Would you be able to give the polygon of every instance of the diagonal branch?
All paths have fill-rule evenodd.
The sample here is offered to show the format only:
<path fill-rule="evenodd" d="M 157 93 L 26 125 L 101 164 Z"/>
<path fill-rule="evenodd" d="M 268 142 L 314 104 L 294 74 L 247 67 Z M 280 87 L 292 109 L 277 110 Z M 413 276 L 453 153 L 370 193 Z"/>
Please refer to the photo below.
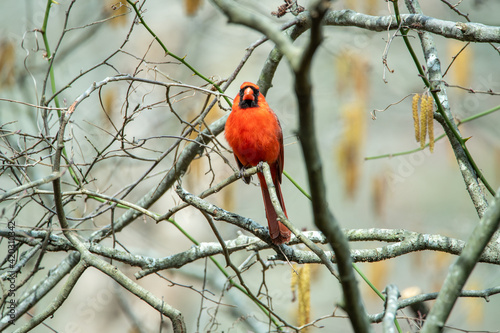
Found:
<path fill-rule="evenodd" d="M 474 229 L 462 252 L 456 261 L 451 267 L 442 287 L 437 299 L 429 314 L 421 332 L 424 333 L 435 332 L 443 328 L 449 315 L 450 314 L 457 299 L 460 295 L 462 289 L 488 243 L 500 226 L 500 188 L 494 199 L 494 201 L 485 212 L 479 223 Z"/>
<path fill-rule="evenodd" d="M 266 162 L 263 162 L 262 165 L 263 172 L 271 199 L 274 208 L 280 220 L 289 230 L 313 252 L 317 255 L 321 263 L 326 266 L 333 276 L 334 275 L 338 280 L 339 278 L 337 273 L 332 262 L 332 261 L 320 247 L 316 245 L 310 240 L 297 228 L 292 224 L 290 222 L 285 215 L 282 209 L 277 196 L 275 187 L 273 183 L 271 172 L 269 166 Z"/>
<path fill-rule="evenodd" d="M 435 118 L 441 122 L 446 132 L 453 149 L 458 164 L 468 191 L 479 217 L 481 217 L 488 206 L 488 204 L 480 184 L 479 179 L 482 175 L 471 156 L 460 133 L 451 113 L 446 88 L 442 79 L 441 66 L 434 40 L 430 33 L 426 32 L 421 32 L 419 34 L 428 72 L 428 82 L 424 76 L 422 77 L 428 86 L 430 91 L 433 96 L 438 108 L 440 116 Z M 421 13 L 420 4 L 415 0 L 405 0 L 407 6 L 410 12 L 417 13 Z M 404 33 L 405 42 L 409 48 L 410 52 L 413 52 L 406 35 Z M 394 3 L 397 15 L 399 16 L 397 3 Z M 487 183 L 483 178 L 485 185 Z"/>
<path fill-rule="evenodd" d="M 29 331 L 41 323 L 47 318 L 53 315 L 63 304 L 86 269 L 87 267 L 83 261 L 80 261 L 72 271 L 66 281 L 64 286 L 60 292 L 50 305 L 31 319 L 24 325 L 15 331 L 15 333 L 20 333 Z"/>
<path fill-rule="evenodd" d="M 240 5 L 228 0 L 212 0 L 226 14 L 231 22 L 242 24 L 266 34 L 276 45 L 279 50 L 287 59 L 295 74 L 295 90 L 298 101 L 300 125 L 299 134 L 308 172 L 309 182 L 313 195 L 313 208 L 316 225 L 323 231 L 337 256 L 346 306 L 354 330 L 358 332 L 369 332 L 370 328 L 368 320 L 354 274 L 347 240 L 342 234 L 338 223 L 329 209 L 326 200 L 326 191 L 323 178 L 321 162 L 315 136 L 312 97 L 312 88 L 310 76 L 311 65 L 313 56 L 322 40 L 321 27 L 323 18 L 328 10 L 330 5 L 329 1 L 319 0 L 313 2 L 310 6 L 311 10 L 307 13 L 311 21 L 311 35 L 308 43 L 302 51 L 294 46 L 288 36 L 283 35 L 272 21 L 262 15 L 250 12 Z"/>
<path fill-rule="evenodd" d="M 396 318 L 396 313 L 398 309 L 398 298 L 400 297 L 400 293 L 396 286 L 390 283 L 385 290 L 386 298 L 384 308 L 385 306 L 384 316 L 382 321 L 383 333 L 394 333 L 394 329 L 393 325 Z"/>
<path fill-rule="evenodd" d="M 299 137 L 306 166 L 312 201 L 313 211 L 315 224 L 325 235 L 336 256 L 340 279 L 344 296 L 345 308 L 354 330 L 358 332 L 371 332 L 371 329 L 352 266 L 348 241 L 341 232 L 340 225 L 328 207 L 325 183 L 322 168 L 322 163 L 316 138 L 311 76 L 310 70 L 313 56 L 322 40 L 321 22 L 327 11 L 329 3 L 322 1 L 316 1 L 311 7 L 311 37 L 300 59 L 300 66 L 294 67 L 295 77 L 295 93 L 298 101 L 299 123 Z"/>
<path fill-rule="evenodd" d="M 60 264 L 48 271 L 47 277 L 32 287 L 29 292 L 24 294 L 18 301 L 16 305 L 16 312 L 14 320 L 16 320 L 34 306 L 41 299 L 46 295 L 78 264 L 80 256 L 78 252 L 73 252 L 63 260 Z M 0 331 L 3 330 L 10 325 L 9 321 L 12 319 L 8 314 L 0 319 Z"/>

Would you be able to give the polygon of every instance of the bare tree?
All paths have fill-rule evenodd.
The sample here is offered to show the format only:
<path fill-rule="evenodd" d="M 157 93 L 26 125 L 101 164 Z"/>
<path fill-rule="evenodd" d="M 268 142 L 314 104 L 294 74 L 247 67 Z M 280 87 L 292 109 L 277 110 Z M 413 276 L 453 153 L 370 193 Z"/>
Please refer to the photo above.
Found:
<path fill-rule="evenodd" d="M 41 8 L 31 8 L 44 18 L 20 37 L 3 40 L 0 70 L 2 75 L 0 168 L 1 238 L 3 257 L 0 274 L 2 289 L 0 330 L 29 331 L 43 324 L 53 331 L 77 331 L 79 318 L 58 317 L 70 303 L 88 321 L 107 317 L 99 312 L 119 311 L 135 331 L 228 331 L 242 327 L 254 331 L 306 331 L 335 318 L 344 318 L 355 332 L 404 331 L 440 332 L 446 327 L 451 311 L 459 298 L 496 299 L 500 290 L 499 275 L 493 285 L 468 291 L 463 287 L 478 262 L 493 267 L 500 264 L 500 195 L 458 126 L 496 113 L 499 91 L 491 87 L 469 87 L 459 80 L 449 81 L 446 75 L 471 48 L 486 44 L 489 53 L 499 57 L 500 27 L 475 22 L 462 3 L 438 2 L 455 21 L 425 15 L 417 0 L 403 2 L 388 1 L 376 16 L 348 9 L 337 9 L 332 1 L 312 0 L 306 5 L 287 0 L 273 8 L 230 0 L 213 0 L 200 9 L 200 1 L 184 1 L 188 15 L 202 9 L 228 21 L 227 30 L 239 24 L 246 33 L 263 35 L 244 49 L 231 40 L 242 55 L 228 74 L 210 73 L 210 66 L 168 48 L 172 33 L 150 23 L 172 4 L 128 0 L 107 2 L 105 11 L 96 11 L 97 5 L 70 0 L 57 4 L 50 0 Z M 315 62 L 329 56 L 324 34 L 357 29 L 384 39 L 385 50 L 374 56 L 383 72 L 380 82 L 415 80 L 421 91 L 406 90 L 403 96 L 388 95 L 381 100 L 387 107 L 379 111 L 367 105 L 368 66 L 353 52 L 336 53 L 335 59 L 349 59 L 338 67 L 338 100 L 354 91 L 354 103 L 346 107 L 346 131 L 342 136 L 338 158 L 343 163 L 334 179 L 345 179 L 348 196 L 353 197 L 359 182 L 360 142 L 367 131 L 363 122 L 355 122 L 357 109 L 363 117 L 380 117 L 412 99 L 413 125 L 420 148 L 365 158 L 370 160 L 428 152 L 446 136 L 478 219 L 469 224 L 470 236 L 464 240 L 442 233 L 410 231 L 404 227 L 347 229 L 328 193 L 332 186 L 322 147 L 324 130 L 318 128 L 319 103 L 316 87 L 330 84 L 316 78 Z M 300 206 L 312 208 L 305 216 L 319 231 L 302 229 L 302 224 L 281 212 L 267 164 L 239 171 L 221 134 L 234 98 L 225 92 L 236 90 L 250 59 L 259 63 L 258 84 L 263 95 L 270 91 L 280 64 L 290 70 L 292 105 L 305 177 L 302 185 L 285 171 L 285 176 L 301 191 Z M 419 292 L 402 298 L 398 285 L 393 280 L 380 290 L 356 262 L 383 262 L 396 257 L 405 258 L 422 250 L 442 252 L 456 256 L 446 275 L 439 282 L 439 292 Z M 275 246 L 261 222 L 237 213 L 233 198 L 243 195 L 230 184 L 259 172 L 264 173 L 279 218 L 295 235 L 288 244 Z M 311 311 L 312 263 L 326 268 L 330 308 L 313 318 Z M 448 90 L 489 97 L 472 116 L 464 117 L 455 111 L 459 98 Z M 436 38 L 442 37 L 462 42 L 445 69 Z M 390 58 L 398 56 L 412 77 L 398 77 Z M 298 315 L 291 315 L 279 299 L 289 300 L 297 291 Z M 378 296 L 376 313 L 370 313 L 364 283 Z M 200 31 L 179 31 L 174 34 L 186 43 Z M 384 180 L 375 187 L 374 198 L 384 198 Z M 11 60 L 17 46 L 24 51 L 21 64 Z M 253 52 L 269 44 L 265 59 Z M 283 278 L 279 271 L 291 276 L 293 293 Z M 434 119 L 444 132 L 434 138 Z M 342 67 L 354 83 L 343 81 Z M 383 242 L 382 247 L 369 247 L 372 241 Z M 498 77 L 498 66 L 491 64 L 491 72 Z M 352 250 L 350 242 L 366 242 Z M 102 293 L 89 291 L 99 283 Z M 382 204 L 377 201 L 373 221 Z M 147 316 L 156 312 L 156 321 Z M 492 147 L 500 142 L 495 136 Z"/>

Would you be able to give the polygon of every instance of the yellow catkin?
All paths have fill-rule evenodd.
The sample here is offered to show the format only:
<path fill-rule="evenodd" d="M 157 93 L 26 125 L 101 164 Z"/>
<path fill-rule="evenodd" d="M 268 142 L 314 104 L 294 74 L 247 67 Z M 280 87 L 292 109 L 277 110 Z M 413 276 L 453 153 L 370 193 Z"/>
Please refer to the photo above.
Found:
<path fill-rule="evenodd" d="M 467 316 L 467 322 L 471 325 L 477 325 L 484 322 L 485 306 L 484 307 L 485 301 L 479 298 L 468 298 L 462 302 L 462 307 L 466 310 Z M 470 290 L 480 290 L 484 288 L 480 280 L 475 279 L 467 282 L 466 288 Z"/>
<path fill-rule="evenodd" d="M 197 10 L 198 10 L 202 3 L 202 0 L 184 0 L 184 2 L 186 13 L 188 16 L 192 16 L 196 14 Z"/>
<path fill-rule="evenodd" d="M 412 111 L 414 124 L 415 134 L 415 138 L 418 143 L 420 140 L 420 128 L 418 112 L 418 103 L 420 98 L 420 94 L 416 94 L 413 96 L 412 103 Z"/>
<path fill-rule="evenodd" d="M 434 118 L 433 114 L 434 110 L 433 105 L 433 97 L 431 96 L 427 96 L 426 109 L 427 125 L 427 129 L 429 140 L 429 148 L 432 153 L 434 150 L 434 137 L 433 122 Z"/>
<path fill-rule="evenodd" d="M 295 301 L 298 282 L 298 269 L 299 269 L 297 264 L 295 264 L 292 266 L 291 277 L 291 289 L 293 296 L 293 300 L 291 301 Z"/>
<path fill-rule="evenodd" d="M 366 101 L 368 98 L 370 82 L 367 78 L 370 66 L 368 61 L 365 56 L 358 54 L 352 58 L 352 68 L 351 73 L 354 86 L 355 99 L 358 100 Z"/>
<path fill-rule="evenodd" d="M 420 141 L 420 146 L 422 149 L 426 146 L 425 145 L 427 130 L 427 117 L 426 111 L 427 105 L 427 99 L 423 97 L 421 98 L 420 109 L 420 138 L 419 143 Z"/>
<path fill-rule="evenodd" d="M 463 42 L 455 40 L 449 40 L 448 45 L 448 54 L 450 58 L 454 60 L 449 72 L 450 76 L 451 76 L 448 80 L 459 86 L 467 88 L 470 84 L 471 72 L 471 67 L 473 55 L 473 49 L 470 45 L 462 50 L 465 45 Z M 459 88 L 458 92 L 463 94 L 467 91 L 460 89 Z"/>
<path fill-rule="evenodd" d="M 363 270 L 369 280 L 373 285 L 378 287 L 383 286 L 387 284 L 388 277 L 391 273 L 391 262 L 384 260 L 376 263 L 372 263 L 365 268 L 363 266 Z M 366 295 L 371 298 L 374 299 L 378 298 L 378 296 L 370 290 L 370 288 L 365 284 Z"/>
<path fill-rule="evenodd" d="M 297 319 L 297 323 L 300 327 L 310 322 L 310 295 L 311 273 L 311 265 L 301 265 L 301 267 L 295 264 L 293 266 L 291 282 L 291 287 L 293 295 L 293 300 L 298 299 Z M 307 333 L 309 329 L 305 328 L 300 333 L 306 332 Z M 296 298 L 296 293 L 298 294 Z"/>
<path fill-rule="evenodd" d="M 361 170 L 362 150 L 365 138 L 365 105 L 358 101 L 345 104 L 341 106 L 341 117 L 343 125 L 343 134 L 340 141 L 335 147 L 337 151 L 337 161 L 345 186 L 345 192 L 348 198 L 353 198 L 359 183 Z"/>
<path fill-rule="evenodd" d="M 299 275 L 298 287 L 299 311 L 299 325 L 302 326 L 310 322 L 310 265 L 305 264 L 300 270 Z M 304 333 L 304 330 L 300 331 Z"/>
<path fill-rule="evenodd" d="M 110 88 L 106 89 L 102 95 L 102 106 L 104 110 L 108 117 L 112 117 L 116 110 L 116 103 L 114 103 L 118 100 L 117 91 L 115 87 Z"/>
<path fill-rule="evenodd" d="M 376 0 L 367 0 L 365 3 L 365 13 L 369 15 L 376 15 L 378 11 L 378 9 L 380 5 L 380 1 Z"/>
<path fill-rule="evenodd" d="M 379 174 L 373 178 L 372 181 L 371 195 L 373 211 L 377 217 L 382 217 L 386 196 L 386 185 L 387 181 L 384 174 Z"/>
<path fill-rule="evenodd" d="M 493 149 L 494 163 L 493 165 L 500 165 L 500 147 L 497 147 Z M 500 181 L 500 168 L 493 168 L 495 169 L 494 174 L 496 180 L 495 183 L 499 183 Z"/>
<path fill-rule="evenodd" d="M 346 0 L 345 3 L 346 8 L 349 8 L 353 10 L 357 11 L 359 10 L 358 6 L 359 4 L 357 0 Z"/>
<path fill-rule="evenodd" d="M 125 15 L 130 11 L 127 7 L 127 2 L 124 0 L 106 0 L 104 10 L 107 16 L 115 16 L 111 21 L 110 19 L 109 24 L 114 27 L 121 27 L 127 24 L 129 15 Z"/>
<path fill-rule="evenodd" d="M 335 75 L 337 79 L 337 93 L 344 100 L 352 99 L 358 101 L 367 102 L 370 85 L 370 81 L 367 79 L 370 68 L 370 62 L 366 56 L 350 49 L 343 49 L 335 59 Z"/>
<path fill-rule="evenodd" d="M 348 50 L 342 50 L 339 54 L 335 59 L 335 71 L 337 79 L 337 85 L 336 89 L 339 96 L 343 96 L 347 90 L 348 86 L 352 80 L 351 73 L 352 63 L 351 58 L 352 60 L 352 52 Z"/>
<path fill-rule="evenodd" d="M 15 44 L 9 41 L 3 41 L 0 45 L 0 88 L 6 86 L 10 86 L 14 85 L 15 81 L 15 69 L 16 59 L 15 48 Z"/>

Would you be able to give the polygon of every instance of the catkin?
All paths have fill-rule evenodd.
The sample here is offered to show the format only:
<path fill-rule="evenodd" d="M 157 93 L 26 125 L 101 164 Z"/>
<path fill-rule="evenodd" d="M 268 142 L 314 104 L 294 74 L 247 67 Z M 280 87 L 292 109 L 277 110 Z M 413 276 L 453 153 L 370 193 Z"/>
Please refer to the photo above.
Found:
<path fill-rule="evenodd" d="M 434 149 L 434 141 L 433 122 L 434 117 L 433 114 L 433 105 L 434 107 L 433 101 L 433 97 L 431 96 L 427 96 L 426 108 L 427 126 L 427 130 L 429 138 L 429 148 L 432 153 Z"/>
<path fill-rule="evenodd" d="M 427 116 L 426 112 L 427 108 L 427 99 L 423 96 L 422 95 L 420 106 L 420 145 L 422 150 L 425 146 L 425 142 L 427 130 L 427 120 L 426 116 Z"/>
<path fill-rule="evenodd" d="M 420 140 L 420 128 L 418 112 L 418 104 L 420 96 L 419 94 L 415 94 L 413 97 L 412 102 L 412 111 L 414 124 L 415 134 L 416 141 L 419 142 Z"/>

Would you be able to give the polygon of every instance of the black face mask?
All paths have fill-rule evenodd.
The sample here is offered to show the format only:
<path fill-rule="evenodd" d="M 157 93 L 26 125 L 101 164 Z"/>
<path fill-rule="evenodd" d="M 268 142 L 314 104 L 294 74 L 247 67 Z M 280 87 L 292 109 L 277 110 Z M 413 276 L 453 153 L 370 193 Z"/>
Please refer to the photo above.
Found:
<path fill-rule="evenodd" d="M 239 93 L 240 97 L 239 107 L 243 109 L 246 108 L 253 107 L 257 107 L 258 105 L 258 101 L 259 91 L 252 87 L 247 86 L 242 88 Z M 249 88 L 251 88 L 253 92 L 253 96 L 254 96 L 253 100 L 249 99 L 243 100 L 244 95 L 244 91 Z"/>

